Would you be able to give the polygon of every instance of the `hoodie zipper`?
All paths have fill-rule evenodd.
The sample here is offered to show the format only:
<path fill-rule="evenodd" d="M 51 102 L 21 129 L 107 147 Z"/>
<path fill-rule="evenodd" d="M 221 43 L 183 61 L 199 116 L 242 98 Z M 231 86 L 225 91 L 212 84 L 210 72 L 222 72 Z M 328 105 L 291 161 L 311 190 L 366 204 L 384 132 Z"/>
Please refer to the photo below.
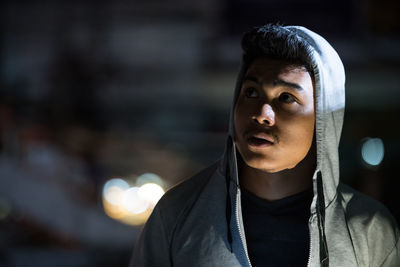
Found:
<path fill-rule="evenodd" d="M 252 267 L 248 254 L 247 246 L 245 246 L 245 236 L 240 226 L 239 215 L 239 206 L 238 204 L 240 200 L 240 190 L 238 187 L 236 195 L 236 203 L 235 207 L 236 219 L 237 229 L 238 229 L 243 248 L 244 248 L 247 261 L 249 266 Z M 311 267 L 312 244 L 312 236 L 311 232 L 312 224 L 313 217 L 316 215 L 311 215 L 308 223 L 309 235 L 309 253 L 307 265 L 309 267 Z"/>
<path fill-rule="evenodd" d="M 240 226 L 239 215 L 239 205 L 238 205 L 240 198 L 240 189 L 237 189 L 236 198 L 235 212 L 236 214 L 236 222 L 239 233 L 241 239 L 242 245 L 245 251 L 246 258 L 249 266 L 252 267 L 248 254 L 247 246 L 245 246 L 245 237 L 243 232 Z M 309 253 L 307 265 L 309 267 L 311 266 L 312 243 L 312 236 L 311 232 L 313 216 L 315 215 L 311 215 L 308 223 L 309 233 L 310 246 L 309 247 Z"/>
<path fill-rule="evenodd" d="M 311 262 L 312 246 L 312 237 L 311 233 L 312 223 L 313 215 L 311 215 L 308 223 L 309 233 L 309 254 L 307 266 L 309 267 L 311 266 Z"/>
<path fill-rule="evenodd" d="M 237 226 L 241 240 L 243 248 L 244 248 L 247 261 L 249 266 L 251 267 L 252 265 L 249 258 L 247 248 L 247 246 L 245 246 L 245 237 L 243 232 L 240 226 L 239 215 L 239 206 L 238 204 L 240 200 L 240 189 L 237 189 L 236 198 L 236 210 L 235 208 L 236 216 L 236 220 Z"/>

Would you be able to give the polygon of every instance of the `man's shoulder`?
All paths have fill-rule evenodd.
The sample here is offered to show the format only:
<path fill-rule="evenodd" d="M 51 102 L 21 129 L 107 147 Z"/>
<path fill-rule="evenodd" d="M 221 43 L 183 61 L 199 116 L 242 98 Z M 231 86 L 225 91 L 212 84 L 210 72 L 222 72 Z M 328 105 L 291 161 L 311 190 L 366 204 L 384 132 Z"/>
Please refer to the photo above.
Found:
<path fill-rule="evenodd" d="M 340 184 L 340 190 L 343 201 L 342 205 L 344 206 L 347 216 L 351 217 L 355 217 L 360 220 L 366 222 L 370 220 L 374 220 L 378 222 L 394 224 L 395 227 L 396 222 L 388 209 L 380 202 L 344 184 Z"/>
<path fill-rule="evenodd" d="M 163 197 L 160 201 L 160 205 L 166 205 L 170 206 L 171 202 L 180 201 L 183 199 L 187 200 L 193 197 L 195 197 L 196 193 L 200 193 L 202 189 L 207 183 L 212 176 L 217 170 L 219 166 L 219 161 L 203 169 L 196 174 L 187 179 L 186 179 L 179 183 L 175 185 L 167 191 Z"/>
<path fill-rule="evenodd" d="M 196 202 L 197 198 L 199 197 L 210 180 L 219 169 L 221 163 L 218 161 L 210 166 L 202 170 L 193 176 L 183 181 L 169 189 L 159 201 L 157 207 L 162 214 L 166 223 L 170 222 L 171 220 L 175 221 L 190 209 L 192 205 Z"/>
<path fill-rule="evenodd" d="M 354 237 L 353 242 L 358 242 L 361 244 L 368 244 L 368 250 L 371 250 L 368 255 L 375 255 L 377 259 L 379 257 L 384 258 L 392 252 L 396 248 L 399 237 L 399 231 L 397 223 L 395 219 L 387 208 L 380 202 L 345 185 L 341 184 L 340 189 L 341 195 L 343 200 L 342 205 L 344 209 L 348 228 L 353 233 Z M 379 250 L 382 253 L 378 253 Z"/>

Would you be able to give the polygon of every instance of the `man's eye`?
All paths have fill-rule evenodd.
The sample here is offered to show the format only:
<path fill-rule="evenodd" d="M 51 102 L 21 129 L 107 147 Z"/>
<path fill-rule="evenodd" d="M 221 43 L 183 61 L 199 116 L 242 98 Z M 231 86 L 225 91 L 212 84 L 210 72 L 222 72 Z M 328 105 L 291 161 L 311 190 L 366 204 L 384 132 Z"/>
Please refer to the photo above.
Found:
<path fill-rule="evenodd" d="M 279 101 L 285 103 L 292 103 L 296 101 L 294 97 L 291 95 L 287 93 L 282 93 L 279 97 Z"/>
<path fill-rule="evenodd" d="M 250 88 L 245 89 L 245 93 L 246 97 L 251 98 L 255 98 L 259 96 L 257 91 L 256 90 L 256 89 L 250 87 Z"/>

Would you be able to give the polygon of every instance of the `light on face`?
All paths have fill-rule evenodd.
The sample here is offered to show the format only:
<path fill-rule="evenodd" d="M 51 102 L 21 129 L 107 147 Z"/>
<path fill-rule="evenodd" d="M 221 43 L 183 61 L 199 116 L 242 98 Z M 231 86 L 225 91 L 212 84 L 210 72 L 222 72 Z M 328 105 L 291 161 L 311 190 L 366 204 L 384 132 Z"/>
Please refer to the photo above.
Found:
<path fill-rule="evenodd" d="M 362 145 L 361 152 L 363 161 L 369 165 L 373 166 L 377 166 L 378 165 L 382 162 L 384 155 L 384 148 L 383 141 L 379 138 L 366 138 L 363 143 Z"/>

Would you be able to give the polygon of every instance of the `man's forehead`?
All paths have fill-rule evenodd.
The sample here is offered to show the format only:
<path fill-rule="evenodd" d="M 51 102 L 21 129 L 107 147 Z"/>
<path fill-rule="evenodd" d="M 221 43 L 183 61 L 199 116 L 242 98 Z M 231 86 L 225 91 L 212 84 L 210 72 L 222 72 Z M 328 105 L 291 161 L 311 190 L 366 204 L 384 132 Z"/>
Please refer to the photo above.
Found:
<path fill-rule="evenodd" d="M 315 89 L 315 82 L 314 75 L 308 71 L 306 67 L 300 63 L 296 63 L 288 61 L 276 59 L 264 58 L 255 58 L 252 62 L 248 68 L 242 80 L 245 81 L 247 77 L 259 77 L 263 76 L 273 78 L 277 78 L 290 75 L 294 75 L 295 76 L 300 75 L 304 75 L 304 73 L 308 73 L 311 78 L 312 85 Z"/>
<path fill-rule="evenodd" d="M 263 83 L 267 83 L 280 86 L 292 87 L 294 89 L 302 90 L 306 89 L 306 91 L 315 92 L 315 84 L 313 76 L 309 73 L 305 67 L 299 64 L 295 64 L 287 61 L 281 60 L 262 58 L 258 58 L 252 62 L 243 78 L 242 83 L 249 82 Z"/>
<path fill-rule="evenodd" d="M 266 73 L 275 74 L 291 72 L 308 72 L 305 66 L 298 63 L 291 62 L 283 60 L 264 58 L 257 58 L 252 62 L 247 70 L 246 75 L 249 73 L 260 74 Z"/>

